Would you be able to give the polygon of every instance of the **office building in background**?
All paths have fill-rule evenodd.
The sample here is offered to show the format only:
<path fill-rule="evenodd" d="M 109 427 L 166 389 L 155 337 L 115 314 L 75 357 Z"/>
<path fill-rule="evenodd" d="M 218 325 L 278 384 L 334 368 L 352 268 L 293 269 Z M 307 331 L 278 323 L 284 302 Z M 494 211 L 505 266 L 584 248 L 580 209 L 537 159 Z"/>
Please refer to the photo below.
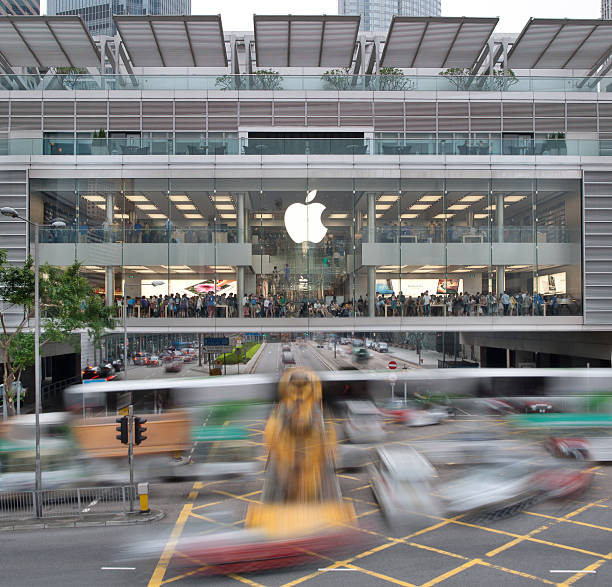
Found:
<path fill-rule="evenodd" d="M 191 15 L 191 0 L 48 0 L 47 14 L 52 15 L 80 15 L 92 35 L 105 35 L 112 36 L 117 32 L 111 16 L 116 15 Z M 9 0 L 0 0 L 0 5 Z"/>
<path fill-rule="evenodd" d="M 602 2 L 601 15 L 603 19 L 612 19 L 612 0 L 602 0 Z"/>
<path fill-rule="evenodd" d="M 0 0 L 0 15 L 40 15 L 40 0 Z"/>
<path fill-rule="evenodd" d="M 403 16 L 441 16 L 441 0 L 338 0 L 338 15 L 361 15 L 361 31 L 387 31 L 394 15 Z"/>

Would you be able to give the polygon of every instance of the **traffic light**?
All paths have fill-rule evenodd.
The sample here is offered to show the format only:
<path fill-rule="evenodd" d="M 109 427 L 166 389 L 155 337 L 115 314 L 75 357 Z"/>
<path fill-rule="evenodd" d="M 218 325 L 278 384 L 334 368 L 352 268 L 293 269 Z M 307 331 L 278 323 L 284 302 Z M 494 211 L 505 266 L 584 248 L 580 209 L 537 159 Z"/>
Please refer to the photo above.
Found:
<path fill-rule="evenodd" d="M 144 418 L 138 417 L 134 417 L 134 443 L 137 445 L 142 444 L 140 443 L 148 438 L 142 434 L 148 429 L 142 425 L 148 421 Z"/>
<path fill-rule="evenodd" d="M 116 422 L 121 425 L 116 427 L 116 431 L 121 433 L 115 436 L 119 440 L 124 444 L 128 444 L 129 440 L 128 427 L 128 416 L 124 416 L 116 419 Z"/>

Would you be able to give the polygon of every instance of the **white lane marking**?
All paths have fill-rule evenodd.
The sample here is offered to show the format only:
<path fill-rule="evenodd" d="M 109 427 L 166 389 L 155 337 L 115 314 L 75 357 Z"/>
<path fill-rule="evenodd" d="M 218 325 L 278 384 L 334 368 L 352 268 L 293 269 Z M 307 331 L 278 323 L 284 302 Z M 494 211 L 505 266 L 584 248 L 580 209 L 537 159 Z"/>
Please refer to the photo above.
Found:
<path fill-rule="evenodd" d="M 117 571 L 132 570 L 136 570 L 136 568 L 134 567 L 101 567 L 101 570 L 112 570 Z"/>
<path fill-rule="evenodd" d="M 570 573 L 574 574 L 579 573 L 589 573 L 594 574 L 598 571 L 594 570 L 551 570 L 548 572 L 553 573 Z"/>

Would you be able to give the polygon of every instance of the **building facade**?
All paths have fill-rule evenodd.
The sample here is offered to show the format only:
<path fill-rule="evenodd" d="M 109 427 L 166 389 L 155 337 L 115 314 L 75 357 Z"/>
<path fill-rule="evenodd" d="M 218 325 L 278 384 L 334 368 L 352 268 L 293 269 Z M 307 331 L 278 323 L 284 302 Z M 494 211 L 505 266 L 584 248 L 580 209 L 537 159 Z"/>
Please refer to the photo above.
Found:
<path fill-rule="evenodd" d="M 338 0 L 338 15 L 361 15 L 361 29 L 363 31 L 386 31 L 389 27 L 393 16 L 441 16 L 441 0 Z"/>
<path fill-rule="evenodd" d="M 48 0 L 47 11 L 48 15 L 78 15 L 82 18 L 91 34 L 111 36 L 115 35 L 116 29 L 112 17 L 114 15 L 191 15 L 191 0 L 112 0 L 108 1 L 100 0 Z"/>
<path fill-rule="evenodd" d="M 40 15 L 40 4 L 39 0 L 0 0 L 0 15 Z"/>
<path fill-rule="evenodd" d="M 188 331 L 197 332 L 362 332 L 469 331 L 471 340 L 500 331 L 547 336 L 552 349 L 563 332 L 578 344 L 581 336 L 612 331 L 612 78 L 604 77 L 585 84 L 585 72 L 563 72 L 555 76 L 516 67 L 516 77 L 471 76 L 465 80 L 406 69 L 392 80 L 378 75 L 330 76 L 323 68 L 308 75 L 289 67 L 267 75 L 228 73 L 230 66 L 184 75 L 136 70 L 130 75 L 84 76 L 75 82 L 49 72 L 34 90 L 25 82 L 0 91 L 0 199 L 41 225 L 41 261 L 64 267 L 78 259 L 87 277 L 109 304 L 123 304 L 123 295 L 139 302 L 130 308 L 127 323 L 132 332 Z M 25 260 L 33 236 L 24 223 L 0 219 L 0 243 L 13 263 Z M 285 43 L 287 36 L 274 35 L 268 41 L 262 32 L 255 42 Z M 439 40 L 438 26 L 450 26 L 438 18 L 428 29 Z M 401 48 L 388 47 L 388 56 L 409 54 Z M 612 346 L 603 346 L 604 359 L 609 361 Z M 158 48 L 163 51 L 165 38 L 157 32 Z M 433 55 L 452 56 L 452 46 Z M 67 228 L 49 227 L 58 218 Z M 185 55 L 199 58 L 193 45 Z M 136 60 L 138 46 L 126 49 Z M 149 299 L 161 300 L 153 312 Z M 475 46 L 471 33 L 465 47 Z"/>
<path fill-rule="evenodd" d="M 602 2 L 601 15 L 602 19 L 612 19 L 612 1 L 610 0 L 602 0 Z"/>

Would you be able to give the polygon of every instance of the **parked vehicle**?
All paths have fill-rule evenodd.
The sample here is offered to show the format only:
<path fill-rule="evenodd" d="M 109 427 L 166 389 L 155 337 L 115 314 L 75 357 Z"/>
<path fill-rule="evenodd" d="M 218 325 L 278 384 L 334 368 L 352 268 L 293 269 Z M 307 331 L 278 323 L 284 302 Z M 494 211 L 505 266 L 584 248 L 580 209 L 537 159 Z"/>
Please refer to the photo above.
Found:
<path fill-rule="evenodd" d="M 388 344 L 385 342 L 378 342 L 377 345 L 376 350 L 381 353 L 385 353 L 388 352 Z"/>

